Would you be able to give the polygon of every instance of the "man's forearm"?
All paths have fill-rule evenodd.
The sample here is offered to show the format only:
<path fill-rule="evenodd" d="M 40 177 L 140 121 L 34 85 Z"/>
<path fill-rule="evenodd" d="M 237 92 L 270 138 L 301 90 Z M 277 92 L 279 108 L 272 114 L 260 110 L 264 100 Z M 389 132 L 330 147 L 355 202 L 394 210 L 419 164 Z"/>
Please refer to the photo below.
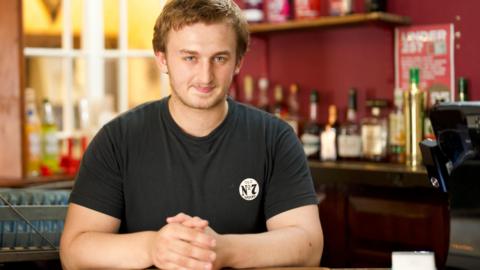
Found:
<path fill-rule="evenodd" d="M 270 267 L 277 266 L 318 266 L 319 264 L 323 248 L 323 237 L 321 232 L 312 235 L 302 228 L 292 226 L 263 233 L 242 235 L 222 235 L 222 246 L 222 255 L 224 260 L 221 266 L 236 268 Z"/>
<path fill-rule="evenodd" d="M 68 246 L 62 245 L 60 252 L 65 269 L 71 270 L 75 269 L 96 268 L 103 268 L 136 269 L 148 267 L 152 265 L 148 251 L 148 241 L 154 237 L 155 232 L 145 232 L 126 234 L 117 234 L 94 232 L 85 232 L 75 237 Z"/>

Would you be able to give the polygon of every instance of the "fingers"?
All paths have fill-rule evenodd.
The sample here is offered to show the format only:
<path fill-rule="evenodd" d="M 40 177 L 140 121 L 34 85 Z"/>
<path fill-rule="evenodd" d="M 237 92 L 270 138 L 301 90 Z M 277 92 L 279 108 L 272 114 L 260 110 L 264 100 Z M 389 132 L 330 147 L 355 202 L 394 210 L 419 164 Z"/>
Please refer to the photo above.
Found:
<path fill-rule="evenodd" d="M 187 220 L 192 218 L 192 217 L 188 215 L 183 213 L 180 213 L 172 217 L 168 217 L 167 220 L 168 223 L 181 223 Z"/>
<path fill-rule="evenodd" d="M 172 269 L 176 270 L 180 269 L 199 270 L 211 270 L 217 254 L 213 250 L 215 243 L 214 237 L 209 235 L 202 231 L 191 228 L 179 223 L 169 223 L 160 230 L 152 243 L 151 253 L 152 263 L 157 267 L 164 269 Z"/>
<path fill-rule="evenodd" d="M 207 262 L 212 262 L 214 261 L 216 257 L 216 253 L 212 250 L 193 245 L 187 242 L 181 241 L 174 241 L 171 246 L 170 244 L 169 250 L 175 253 L 185 257 L 189 257 L 194 259 L 198 261 Z"/>
<path fill-rule="evenodd" d="M 171 233 L 181 240 L 193 243 L 197 243 L 203 246 L 214 248 L 216 245 L 216 239 L 212 236 L 205 233 L 186 226 L 182 224 L 175 224 L 177 223 L 171 224 L 168 229 L 173 230 Z"/>
<path fill-rule="evenodd" d="M 183 213 L 180 213 L 176 215 L 177 216 L 167 218 L 167 223 L 180 223 L 186 226 L 191 228 L 195 228 L 200 230 L 204 230 L 208 225 L 208 221 L 200 218 L 196 216 L 192 217 Z"/>

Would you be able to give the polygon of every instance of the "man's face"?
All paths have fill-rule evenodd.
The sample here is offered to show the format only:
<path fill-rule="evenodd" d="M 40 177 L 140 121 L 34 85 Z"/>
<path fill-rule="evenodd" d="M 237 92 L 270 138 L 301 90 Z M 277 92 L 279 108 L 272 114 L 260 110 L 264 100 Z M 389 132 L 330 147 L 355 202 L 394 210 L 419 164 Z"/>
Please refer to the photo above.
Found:
<path fill-rule="evenodd" d="M 168 72 L 172 91 L 172 98 L 177 100 L 187 107 L 198 109 L 212 109 L 219 105 L 224 101 L 232 80 L 234 74 L 238 71 L 241 61 L 236 62 L 236 36 L 232 27 L 226 23 L 217 23 L 207 25 L 203 23 L 196 23 L 176 31 L 172 29 L 169 33 L 166 48 L 166 53 L 157 52 L 156 58 L 162 72 Z"/>

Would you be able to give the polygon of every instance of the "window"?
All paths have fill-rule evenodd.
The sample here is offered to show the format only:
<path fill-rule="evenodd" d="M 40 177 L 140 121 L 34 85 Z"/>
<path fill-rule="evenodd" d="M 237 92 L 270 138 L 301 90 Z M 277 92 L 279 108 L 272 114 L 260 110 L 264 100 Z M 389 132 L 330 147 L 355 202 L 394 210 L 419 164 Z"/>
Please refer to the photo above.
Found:
<path fill-rule="evenodd" d="M 166 0 L 27 0 L 23 2 L 23 17 L 26 65 L 26 86 L 34 89 L 38 106 L 44 98 L 49 99 L 54 107 L 57 122 L 61 131 L 60 138 L 74 137 L 80 132 L 92 135 L 107 121 L 114 115 L 149 100 L 160 98 L 169 94 L 168 78 L 159 72 L 155 64 L 151 43 L 154 22 Z"/>

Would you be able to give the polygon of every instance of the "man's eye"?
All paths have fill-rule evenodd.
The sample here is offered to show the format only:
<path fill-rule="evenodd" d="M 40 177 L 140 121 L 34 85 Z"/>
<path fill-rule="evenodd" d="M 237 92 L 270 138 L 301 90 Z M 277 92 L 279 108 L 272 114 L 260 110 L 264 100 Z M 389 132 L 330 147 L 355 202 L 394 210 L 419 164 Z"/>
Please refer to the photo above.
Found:
<path fill-rule="evenodd" d="M 191 62 L 195 60 L 195 57 L 193 56 L 187 56 L 182 59 L 186 60 L 184 61 Z"/>
<path fill-rule="evenodd" d="M 226 61 L 227 59 L 226 57 L 222 56 L 216 56 L 214 59 L 215 62 L 220 62 L 222 63 Z"/>

